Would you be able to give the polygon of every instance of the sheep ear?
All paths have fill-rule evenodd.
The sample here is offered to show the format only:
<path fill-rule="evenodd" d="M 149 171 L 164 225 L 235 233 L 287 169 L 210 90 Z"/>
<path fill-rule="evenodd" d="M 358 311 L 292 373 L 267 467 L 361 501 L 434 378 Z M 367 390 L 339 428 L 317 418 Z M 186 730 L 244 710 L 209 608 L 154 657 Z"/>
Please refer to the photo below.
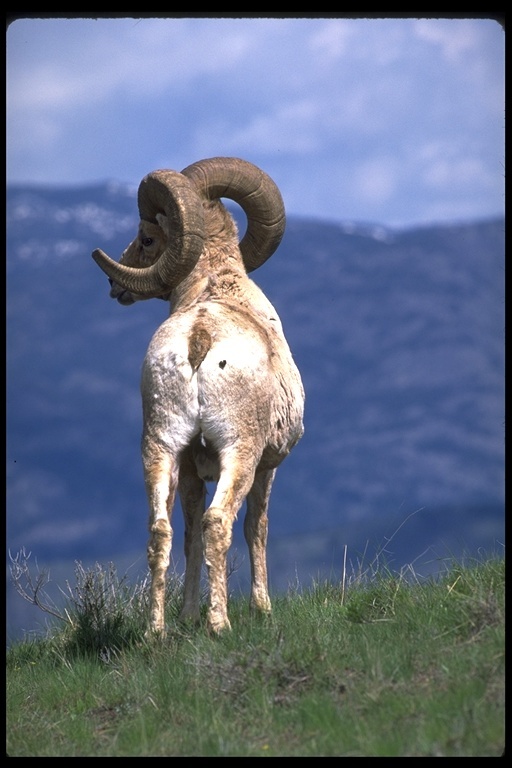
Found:
<path fill-rule="evenodd" d="M 160 213 L 156 213 L 156 218 L 157 222 L 164 232 L 167 237 L 169 237 L 168 218 L 165 214 Z"/>

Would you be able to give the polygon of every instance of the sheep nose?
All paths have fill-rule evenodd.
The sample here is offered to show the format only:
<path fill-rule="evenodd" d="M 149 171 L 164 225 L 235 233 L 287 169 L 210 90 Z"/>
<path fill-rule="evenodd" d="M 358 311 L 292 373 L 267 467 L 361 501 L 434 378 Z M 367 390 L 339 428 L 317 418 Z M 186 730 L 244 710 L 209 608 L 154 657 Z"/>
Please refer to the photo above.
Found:
<path fill-rule="evenodd" d="M 117 298 L 120 291 L 119 290 L 119 286 L 117 286 L 115 282 L 110 278 L 109 277 L 109 281 L 110 287 L 109 296 L 112 298 Z"/>

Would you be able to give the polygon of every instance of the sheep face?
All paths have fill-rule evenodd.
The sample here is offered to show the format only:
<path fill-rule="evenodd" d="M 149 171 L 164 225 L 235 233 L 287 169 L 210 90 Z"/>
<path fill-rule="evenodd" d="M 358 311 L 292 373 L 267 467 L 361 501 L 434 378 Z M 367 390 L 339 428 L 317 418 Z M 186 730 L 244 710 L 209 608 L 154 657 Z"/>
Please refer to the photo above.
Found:
<path fill-rule="evenodd" d="M 136 268 L 142 268 L 150 266 L 158 260 L 167 246 L 168 238 L 166 233 L 167 229 L 167 218 L 161 213 L 156 214 L 157 223 L 141 220 L 136 238 L 125 249 L 119 261 L 123 265 Z M 130 305 L 137 301 L 146 300 L 147 296 L 128 291 L 110 279 L 111 288 L 110 297 L 116 299 L 121 305 Z M 168 300 L 168 294 L 161 297 Z"/>

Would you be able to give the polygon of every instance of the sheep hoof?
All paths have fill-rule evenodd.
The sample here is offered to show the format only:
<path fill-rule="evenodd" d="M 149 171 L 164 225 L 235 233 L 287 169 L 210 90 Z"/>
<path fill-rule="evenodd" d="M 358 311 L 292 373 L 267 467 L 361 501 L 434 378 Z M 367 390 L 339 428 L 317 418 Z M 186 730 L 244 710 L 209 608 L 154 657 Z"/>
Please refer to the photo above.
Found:
<path fill-rule="evenodd" d="M 226 631 L 231 631 L 231 625 L 229 619 L 226 617 L 224 618 L 213 619 L 209 618 L 207 624 L 207 628 L 209 633 L 214 636 L 217 636 L 221 634 Z"/>
<path fill-rule="evenodd" d="M 182 611 L 179 616 L 179 623 L 189 626 L 196 626 L 200 624 L 200 616 L 198 612 L 188 612 Z"/>
<path fill-rule="evenodd" d="M 144 639 L 151 641 L 160 640 L 164 640 L 167 634 L 166 629 L 163 627 L 158 629 L 150 627 L 144 633 Z"/>

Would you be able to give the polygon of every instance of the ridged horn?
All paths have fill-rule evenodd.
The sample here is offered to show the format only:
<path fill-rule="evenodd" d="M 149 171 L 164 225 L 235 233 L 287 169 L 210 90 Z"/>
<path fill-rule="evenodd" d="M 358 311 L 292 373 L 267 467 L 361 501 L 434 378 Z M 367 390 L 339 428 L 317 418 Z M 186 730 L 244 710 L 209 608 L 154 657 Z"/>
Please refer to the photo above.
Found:
<path fill-rule="evenodd" d="M 225 157 L 215 157 L 199 161 L 186 167 L 181 173 L 191 181 L 200 195 L 208 199 L 225 198 L 231 199 L 241 206 L 247 216 L 247 229 L 240 243 L 240 247 L 245 267 L 249 273 L 259 267 L 275 252 L 283 237 L 286 221 L 284 204 L 278 188 L 271 178 L 255 165 L 239 158 Z"/>
<path fill-rule="evenodd" d="M 138 193 L 138 203 L 140 219 L 155 222 L 157 213 L 164 213 L 167 217 L 172 240 L 157 262 L 149 267 L 135 268 L 124 265 L 109 258 L 103 251 L 96 249 L 92 255 L 98 265 L 112 280 L 130 292 L 148 297 L 155 297 L 170 291 L 184 279 L 193 269 L 202 251 L 204 240 L 204 215 L 200 197 L 193 184 L 180 173 L 168 170 L 159 170 L 146 175 L 140 183 Z"/>

